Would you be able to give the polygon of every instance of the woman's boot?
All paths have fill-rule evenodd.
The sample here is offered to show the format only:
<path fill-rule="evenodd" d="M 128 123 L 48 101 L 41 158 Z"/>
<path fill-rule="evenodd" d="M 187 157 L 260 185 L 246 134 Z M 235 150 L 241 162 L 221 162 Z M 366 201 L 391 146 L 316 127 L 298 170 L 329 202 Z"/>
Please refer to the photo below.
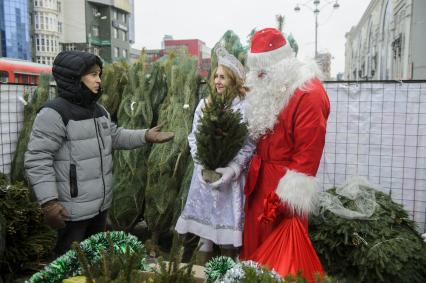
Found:
<path fill-rule="evenodd" d="M 197 250 L 196 255 L 195 263 L 198 265 L 204 266 L 213 256 L 213 251 L 198 251 Z"/>
<path fill-rule="evenodd" d="M 230 246 L 226 245 L 228 246 L 220 246 L 220 251 L 222 256 L 224 256 L 232 258 L 234 260 L 236 260 L 238 255 L 238 248 L 233 247 L 235 246 Z"/>

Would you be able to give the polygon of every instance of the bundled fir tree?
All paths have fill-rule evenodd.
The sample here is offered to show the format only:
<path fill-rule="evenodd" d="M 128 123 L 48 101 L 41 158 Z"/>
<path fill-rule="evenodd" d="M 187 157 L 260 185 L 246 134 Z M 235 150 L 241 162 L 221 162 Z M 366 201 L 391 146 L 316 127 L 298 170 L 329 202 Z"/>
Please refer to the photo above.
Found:
<path fill-rule="evenodd" d="M 247 136 L 248 132 L 246 123 L 242 121 L 242 113 L 232 110 L 232 103 L 235 96 L 232 90 L 226 90 L 223 94 L 219 94 L 215 91 L 211 91 L 210 95 L 199 124 L 196 134 L 196 139 L 197 151 L 196 158 L 204 168 L 202 172 L 203 178 L 210 183 L 219 180 L 221 175 L 214 171 L 216 168 L 225 167 L 235 156 L 242 147 Z"/>
<path fill-rule="evenodd" d="M 130 231 L 135 224 L 139 221 L 143 213 L 144 191 L 146 185 L 147 167 L 147 160 L 151 146 L 147 144 L 140 148 L 129 150 L 123 150 L 114 152 L 113 175 L 113 200 L 111 209 L 109 211 L 109 216 L 114 228 L 120 230 Z M 130 129 L 139 129 L 150 128 L 153 123 L 153 110 L 151 104 L 151 93 L 152 89 L 151 85 L 154 80 L 148 80 L 150 72 L 145 63 L 145 57 L 141 56 L 137 62 L 131 65 L 126 75 L 127 79 L 127 83 L 124 87 L 120 105 L 117 114 L 119 126 Z M 165 86 L 157 85 L 156 87 L 160 89 Z M 114 77 L 123 75 L 115 73 Z"/>
<path fill-rule="evenodd" d="M 100 103 L 107 109 L 113 121 L 117 121 L 117 113 L 122 99 L 124 88 L 127 86 L 129 78 L 129 64 L 125 61 L 121 60 L 111 64 L 107 64 L 103 67 L 102 74 L 102 82 L 103 94 L 100 99 Z"/>
<path fill-rule="evenodd" d="M 11 168 L 11 174 L 10 174 L 12 182 L 23 181 L 25 180 L 24 175 L 24 156 L 30 136 L 32 130 L 32 126 L 36 116 L 37 112 L 40 108 L 48 99 L 53 98 L 55 89 L 49 85 L 52 78 L 52 76 L 48 74 L 41 74 L 39 84 L 32 95 L 28 92 L 24 93 L 23 99 L 27 102 L 24 108 L 24 124 L 22 129 L 20 133 L 16 149 L 12 163 Z"/>
<path fill-rule="evenodd" d="M 47 258 L 53 248 L 56 236 L 54 231 L 49 228 L 44 222 L 39 205 L 32 199 L 30 190 L 21 182 L 10 184 L 4 174 L 0 174 L 0 209 L 2 216 L 0 219 L 0 244 L 4 246 L 0 259 L 0 274 L 6 282 L 12 282 L 17 275 L 29 270 L 37 269 L 41 259 Z"/>
<path fill-rule="evenodd" d="M 145 192 L 145 207 L 144 216 L 149 229 L 152 233 L 152 242 L 158 245 L 160 236 L 170 236 L 170 232 L 174 226 L 173 220 L 175 211 L 181 208 L 181 204 L 177 199 L 181 190 L 188 190 L 188 185 L 182 183 L 185 174 L 190 161 L 190 155 L 187 137 L 191 130 L 193 116 L 195 108 L 198 102 L 198 88 L 199 78 L 195 59 L 184 53 L 177 52 L 169 54 L 160 62 L 164 67 L 164 73 L 167 84 L 167 95 L 159 109 L 158 118 L 158 124 L 164 124 L 164 130 L 174 131 L 175 135 L 173 142 L 153 145 L 148 160 L 147 184 Z"/>
<path fill-rule="evenodd" d="M 324 211 L 321 215 L 310 218 L 310 225 L 309 229 L 314 246 L 328 274 L 345 279 L 345 282 L 426 282 L 426 244 L 416 230 L 414 221 L 410 220 L 407 213 L 400 204 L 395 203 L 389 196 L 372 188 L 365 188 L 367 192 L 371 190 L 375 199 L 375 210 L 368 219 L 348 219 L 337 215 L 329 210 Z M 357 211 L 363 201 L 359 198 L 354 200 L 336 193 L 336 188 L 326 191 L 338 199 L 344 207 L 339 210 Z M 354 187 L 351 187 L 350 194 L 354 195 Z M 338 206 L 332 205 L 332 210 Z"/>
<path fill-rule="evenodd" d="M 167 86 L 163 64 L 156 62 L 150 65 L 145 61 L 146 57 L 143 53 L 137 62 L 126 69 L 119 65 L 114 68 L 114 74 L 110 76 L 113 81 L 119 81 L 118 78 L 123 78 L 120 82 L 127 81 L 121 95 L 117 94 L 115 95 L 121 97 L 121 102 L 117 113 L 118 121 L 118 125 L 127 128 L 137 129 L 150 128 L 157 124 L 158 116 L 158 108 L 163 101 L 167 93 Z M 113 203 L 109 215 L 115 229 L 130 231 L 141 218 L 143 215 L 145 190 L 147 179 L 147 161 L 151 147 L 148 143 L 142 147 L 137 149 L 114 152 L 113 187 L 114 192 L 113 199 Z M 125 74 L 120 73 L 121 69 Z"/>

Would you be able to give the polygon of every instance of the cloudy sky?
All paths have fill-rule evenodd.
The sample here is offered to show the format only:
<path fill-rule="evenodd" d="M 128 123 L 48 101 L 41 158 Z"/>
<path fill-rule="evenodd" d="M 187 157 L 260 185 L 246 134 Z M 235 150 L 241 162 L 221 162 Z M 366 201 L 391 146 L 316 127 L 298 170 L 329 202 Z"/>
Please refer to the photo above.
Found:
<path fill-rule="evenodd" d="M 215 0 L 211 1 L 199 0 L 135 0 L 135 48 L 157 49 L 161 47 L 162 38 L 165 34 L 172 35 L 174 39 L 185 39 L 196 38 L 205 42 L 208 47 L 212 48 L 227 30 L 233 30 L 240 38 L 242 43 L 246 46 L 247 36 L 253 28 L 260 29 L 267 27 L 276 27 L 276 14 L 284 15 L 285 19 L 284 32 L 293 34 L 299 45 L 299 57 L 313 57 L 315 42 L 315 18 L 313 12 L 313 0 Z M 336 10 L 332 7 L 335 0 L 321 0 L 320 6 L 318 36 L 318 51 L 329 51 L 333 56 L 331 73 L 334 77 L 336 73 L 344 71 L 344 58 L 345 34 L 350 28 L 358 23 L 371 0 L 338 0 L 340 7 Z M 301 10 L 298 14 L 293 9 L 299 2 Z"/>

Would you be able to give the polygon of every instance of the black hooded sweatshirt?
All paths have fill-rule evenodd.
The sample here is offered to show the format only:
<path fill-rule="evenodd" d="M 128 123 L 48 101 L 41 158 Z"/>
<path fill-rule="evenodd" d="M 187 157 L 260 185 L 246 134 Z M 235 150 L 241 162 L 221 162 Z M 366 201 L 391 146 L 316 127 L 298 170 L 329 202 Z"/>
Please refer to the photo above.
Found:
<path fill-rule="evenodd" d="M 60 114 L 65 125 L 71 120 L 77 121 L 92 118 L 97 118 L 101 116 L 107 116 L 105 109 L 96 103 L 102 93 L 101 87 L 97 93 L 93 93 L 85 84 L 81 82 L 81 77 L 86 74 L 94 65 L 98 65 L 101 69 L 101 74 L 103 64 L 99 57 L 91 53 L 79 51 L 63 51 L 57 55 L 53 63 L 52 73 L 57 85 L 58 97 L 46 103 L 40 110 L 45 107 L 51 108 L 55 110 Z"/>

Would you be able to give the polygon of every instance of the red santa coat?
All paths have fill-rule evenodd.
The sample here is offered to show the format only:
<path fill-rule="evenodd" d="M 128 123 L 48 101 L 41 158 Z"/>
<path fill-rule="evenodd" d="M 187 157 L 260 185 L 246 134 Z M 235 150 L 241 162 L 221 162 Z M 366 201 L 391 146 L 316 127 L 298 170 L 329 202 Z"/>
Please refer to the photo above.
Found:
<path fill-rule="evenodd" d="M 278 120 L 273 129 L 259 139 L 257 146 L 257 151 L 251 162 L 245 187 L 245 220 L 243 236 L 243 246 L 240 257 L 244 260 L 254 260 L 275 270 L 284 276 L 290 273 L 294 274 L 301 269 L 305 278 L 312 282 L 314 272 L 323 273 L 322 267 L 307 235 L 307 216 L 312 208 L 315 196 L 315 178 L 320 162 L 325 141 L 326 125 L 330 110 L 330 105 L 326 92 L 319 80 L 312 80 L 304 90 L 297 89 L 277 118 Z"/>

